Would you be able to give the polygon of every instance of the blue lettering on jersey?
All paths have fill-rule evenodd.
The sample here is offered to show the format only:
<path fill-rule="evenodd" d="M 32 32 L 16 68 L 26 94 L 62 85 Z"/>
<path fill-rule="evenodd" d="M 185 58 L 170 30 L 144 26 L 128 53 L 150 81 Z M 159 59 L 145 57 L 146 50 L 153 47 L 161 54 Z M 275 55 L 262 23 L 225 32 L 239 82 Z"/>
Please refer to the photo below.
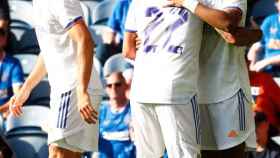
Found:
<path fill-rule="evenodd" d="M 165 49 L 169 52 L 177 54 L 182 54 L 184 48 L 181 46 L 175 45 L 171 43 L 170 43 L 172 36 L 177 29 L 188 21 L 188 11 L 184 8 L 176 8 L 178 7 L 171 8 L 169 13 L 174 15 L 178 15 L 179 17 L 178 19 L 173 22 L 167 27 L 164 30 L 166 38 L 165 42 L 160 46 L 155 43 L 151 43 L 150 38 L 154 30 L 159 29 L 160 25 L 165 19 L 163 15 L 163 11 L 156 7 L 151 7 L 146 9 L 146 17 L 152 17 L 153 19 L 150 23 L 148 27 L 144 30 L 145 36 L 143 44 L 144 46 L 144 50 L 142 50 L 146 53 L 152 53 L 156 52 L 157 48 Z"/>

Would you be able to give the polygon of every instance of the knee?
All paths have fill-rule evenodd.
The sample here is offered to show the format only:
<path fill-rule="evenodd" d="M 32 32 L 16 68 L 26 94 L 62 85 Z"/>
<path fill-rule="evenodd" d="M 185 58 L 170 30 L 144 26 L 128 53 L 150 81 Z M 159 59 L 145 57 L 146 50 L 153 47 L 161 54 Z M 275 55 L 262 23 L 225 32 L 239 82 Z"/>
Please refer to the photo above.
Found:
<path fill-rule="evenodd" d="M 59 158 L 60 152 L 59 147 L 53 144 L 50 144 L 49 147 L 49 158 Z"/>

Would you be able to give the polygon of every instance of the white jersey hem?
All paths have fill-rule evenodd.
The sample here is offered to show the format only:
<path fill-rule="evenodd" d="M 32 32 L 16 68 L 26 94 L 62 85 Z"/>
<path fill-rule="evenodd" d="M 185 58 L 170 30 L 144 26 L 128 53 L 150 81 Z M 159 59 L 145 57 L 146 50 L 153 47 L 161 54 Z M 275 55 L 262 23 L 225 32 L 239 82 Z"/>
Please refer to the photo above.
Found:
<path fill-rule="evenodd" d="M 222 102 L 229 99 L 230 98 L 231 98 L 235 95 L 237 94 L 240 89 L 244 92 L 245 96 L 245 99 L 246 97 L 247 101 L 252 102 L 251 95 L 246 93 L 245 89 L 240 87 L 232 91 L 232 93 L 228 93 L 228 95 L 215 98 L 216 99 L 200 99 L 198 96 L 198 104 L 213 104 L 217 103 Z"/>
<path fill-rule="evenodd" d="M 48 144 L 50 144 L 58 140 L 63 139 L 67 137 L 75 134 L 78 133 L 78 132 L 83 130 L 85 128 L 78 127 L 77 128 L 70 130 L 72 131 L 67 131 L 55 136 L 52 137 L 51 138 L 49 133 L 51 133 L 58 132 L 57 128 L 56 130 L 55 128 L 53 132 L 49 132 L 48 134 L 49 135 L 48 140 Z M 61 132 L 60 130 L 59 132 Z"/>

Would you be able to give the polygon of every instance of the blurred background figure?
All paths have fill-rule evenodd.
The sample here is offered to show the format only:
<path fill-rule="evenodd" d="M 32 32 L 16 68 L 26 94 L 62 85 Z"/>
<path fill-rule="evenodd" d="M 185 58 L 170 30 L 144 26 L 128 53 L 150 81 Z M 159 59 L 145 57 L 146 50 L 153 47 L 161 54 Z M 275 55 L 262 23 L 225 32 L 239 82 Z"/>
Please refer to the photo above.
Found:
<path fill-rule="evenodd" d="M 274 142 L 271 138 L 271 137 L 273 134 L 272 130 L 271 132 L 271 127 L 265 114 L 261 112 L 256 112 L 255 115 L 256 130 L 257 140 L 257 146 L 256 151 L 250 151 L 248 155 L 248 158 L 280 158 L 279 145 Z"/>
<path fill-rule="evenodd" d="M 124 59 L 119 55 L 115 55 L 108 59 L 104 66 L 104 72 L 106 83 L 106 91 L 110 100 L 104 101 L 100 108 L 99 117 L 100 126 L 99 145 L 99 158 L 134 158 L 136 150 L 132 140 L 133 134 L 133 129 L 131 125 L 131 113 L 129 99 L 127 94 L 130 87 L 130 83 L 132 75 L 131 72 L 131 68 L 127 67 Z M 126 81 L 125 75 L 128 79 Z"/>
<path fill-rule="evenodd" d="M 19 60 L 9 55 L 10 52 L 6 51 L 5 49 L 6 47 L 9 43 L 8 38 L 9 40 L 9 25 L 10 21 L 9 8 L 8 1 L 6 0 L 1 0 L 0 3 L 0 112 L 5 114 L 2 116 L 6 117 L 7 115 L 9 105 L 8 104 L 9 99 L 16 93 L 18 92 L 20 88 L 23 83 L 24 79 L 23 71 L 20 63 Z"/>
<path fill-rule="evenodd" d="M 104 43 L 99 47 L 98 46 L 96 52 L 96 56 L 100 61 L 102 65 L 103 65 L 108 58 L 113 55 L 122 51 L 122 45 L 124 29 L 124 26 L 127 14 L 131 0 L 116 0 L 113 12 L 107 23 L 108 29 L 102 33 L 102 35 Z"/>
<path fill-rule="evenodd" d="M 248 55 L 248 59 L 251 61 L 250 70 L 259 72 L 260 71 L 264 71 L 270 73 L 274 76 L 280 76 L 280 30 L 279 12 L 280 10 L 280 0 L 275 0 L 275 5 L 278 11 L 278 13 L 266 17 L 261 26 L 261 29 L 263 33 L 263 36 L 261 41 L 254 44 L 250 49 Z"/>
<path fill-rule="evenodd" d="M 9 55 L 9 52 L 6 51 L 6 49 L 9 44 L 9 34 L 10 36 L 9 30 L 10 18 L 8 1 L 6 0 L 1 0 L 0 3 L 0 112 L 4 118 L 8 116 L 9 110 L 9 106 L 8 102 L 10 98 L 14 95 L 13 94 L 18 92 L 22 84 L 24 79 L 23 76 L 23 71 L 19 61 L 15 58 Z M 11 158 L 13 154 L 12 150 L 11 149 L 7 144 L 3 136 L 0 136 L 0 158 Z"/>
<path fill-rule="evenodd" d="M 260 72 L 254 72 L 250 71 L 249 73 L 251 89 L 252 89 L 252 96 L 253 94 L 255 100 L 254 111 L 264 113 L 265 116 L 266 114 L 267 122 L 275 128 L 276 128 L 278 132 L 276 133 L 279 133 L 280 129 L 280 96 L 280 88 L 274 80 L 272 76 L 272 75 L 266 73 Z"/>

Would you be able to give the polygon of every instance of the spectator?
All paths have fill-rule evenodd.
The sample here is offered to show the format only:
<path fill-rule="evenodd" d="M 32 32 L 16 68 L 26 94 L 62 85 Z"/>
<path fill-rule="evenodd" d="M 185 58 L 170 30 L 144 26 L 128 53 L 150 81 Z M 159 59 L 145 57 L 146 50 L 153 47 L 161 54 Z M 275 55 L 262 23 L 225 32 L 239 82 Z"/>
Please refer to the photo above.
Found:
<path fill-rule="evenodd" d="M 132 133 L 133 131 L 131 127 L 131 113 L 129 100 L 126 94 L 129 87 L 121 71 L 123 71 L 115 69 L 112 71 L 108 72 L 108 62 L 106 62 L 104 68 L 106 76 L 106 90 L 109 96 L 109 101 L 102 105 L 100 109 L 99 120 L 100 124 L 99 151 L 99 158 L 135 158 L 135 147 L 132 141 Z"/>
<path fill-rule="evenodd" d="M 2 0 L 0 6 L 0 66 L 0 112 L 2 113 L 6 113 L 4 116 L 5 117 L 9 108 L 8 102 L 10 98 L 11 97 L 16 93 L 18 92 L 20 88 L 23 83 L 24 79 L 23 71 L 20 62 L 15 58 L 9 55 L 9 52 L 5 52 L 5 48 L 8 44 L 9 32 L 9 12 L 7 2 L 7 0 Z"/>
<path fill-rule="evenodd" d="M 261 112 L 256 112 L 255 117 L 256 130 L 257 142 L 257 146 L 256 151 L 249 151 L 248 158 L 280 158 L 279 145 L 274 142 L 271 138 L 270 130 L 271 126 L 270 126 L 266 116 L 267 115 Z"/>
<path fill-rule="evenodd" d="M 267 121 L 276 128 L 280 130 L 280 89 L 276 82 L 273 79 L 272 75 L 266 73 L 260 72 L 251 72 L 250 70 L 249 75 L 250 79 L 250 83 L 252 88 L 253 95 L 255 96 L 255 101 L 256 103 L 254 107 L 254 111 L 259 112 L 261 112 L 265 114 L 267 118 Z"/>
<path fill-rule="evenodd" d="M 280 5 L 280 0 L 276 0 L 275 6 L 276 5 L 278 12 L 278 13 L 267 17 L 264 21 L 261 26 L 261 30 L 263 31 L 263 36 L 261 41 L 254 44 L 250 49 L 248 55 L 248 59 L 251 61 L 250 70 L 259 72 L 260 71 L 265 71 L 270 73 L 274 76 L 280 76 L 280 31 L 279 33 L 280 25 L 279 19 Z M 263 57 L 263 59 L 259 52 L 264 52 Z"/>
<path fill-rule="evenodd" d="M 116 0 L 112 15 L 109 19 L 107 24 L 108 28 L 104 33 L 103 31 L 103 38 L 104 44 L 100 45 L 102 46 L 97 47 L 97 51 L 96 56 L 100 61 L 103 66 L 105 62 L 110 56 L 111 56 L 122 51 L 122 45 L 124 30 L 124 26 L 129 6 L 131 2 L 131 0 Z"/>

